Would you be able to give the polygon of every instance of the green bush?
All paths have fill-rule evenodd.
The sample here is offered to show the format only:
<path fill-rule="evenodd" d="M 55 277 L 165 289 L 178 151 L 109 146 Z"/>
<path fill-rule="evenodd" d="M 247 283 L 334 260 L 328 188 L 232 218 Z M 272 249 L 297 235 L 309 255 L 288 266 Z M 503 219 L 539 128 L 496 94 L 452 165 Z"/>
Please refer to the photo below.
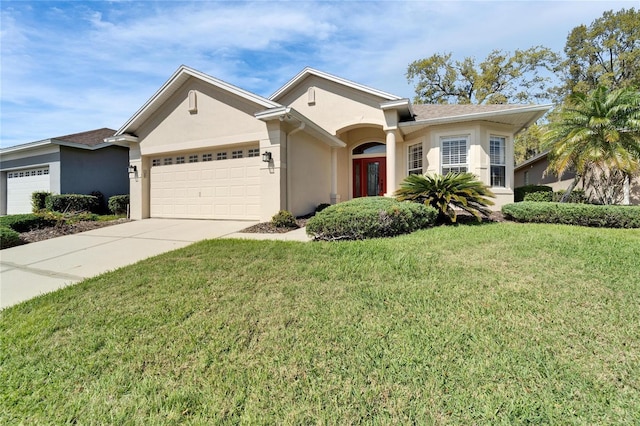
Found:
<path fill-rule="evenodd" d="M 46 198 L 46 208 L 49 210 L 59 212 L 80 212 L 84 211 L 95 212 L 99 206 L 97 197 L 89 195 L 75 194 L 61 194 L 59 195 L 52 195 Z"/>
<path fill-rule="evenodd" d="M 111 212 L 116 215 L 121 214 L 127 214 L 127 207 L 129 204 L 129 195 L 116 195 L 109 198 L 108 203 L 108 207 Z"/>
<path fill-rule="evenodd" d="M 514 201 L 519 202 L 524 201 L 526 194 L 536 192 L 553 192 L 553 190 L 550 186 L 542 185 L 526 185 L 520 187 L 514 188 Z"/>
<path fill-rule="evenodd" d="M 578 189 L 574 189 L 570 194 L 568 202 L 571 203 L 585 203 L 589 202 L 584 190 Z M 564 190 L 560 190 L 553 193 L 552 201 L 559 203 L 566 191 Z"/>
<path fill-rule="evenodd" d="M 0 226 L 0 249 L 12 247 L 22 244 L 19 233 L 10 228 L 4 226 Z"/>
<path fill-rule="evenodd" d="M 553 201 L 553 193 L 548 191 L 540 191 L 536 192 L 530 192 L 525 194 L 524 199 L 523 201 L 538 202 L 549 202 Z"/>
<path fill-rule="evenodd" d="M 295 218 L 291 212 L 285 210 L 281 210 L 273 216 L 271 222 L 273 226 L 280 228 L 297 228 L 298 226 Z"/>
<path fill-rule="evenodd" d="M 507 218 L 521 222 L 552 223 L 596 227 L 619 228 L 640 228 L 640 206 L 624 206 L 602 205 L 579 204 L 548 202 L 543 203 L 531 202 L 521 202 L 502 206 L 502 212 Z"/>
<path fill-rule="evenodd" d="M 31 230 L 36 229 L 53 226 L 57 223 L 57 220 L 45 215 L 38 215 L 30 213 L 31 214 L 21 214 L 5 216 L 0 217 L 0 226 L 9 228 L 19 233 L 22 232 L 27 232 Z"/>
<path fill-rule="evenodd" d="M 380 237 L 388 237 L 412 232 L 431 225 L 435 222 L 438 213 L 434 208 L 412 202 L 401 202 L 391 198 L 378 197 L 359 198 L 329 206 L 311 218 L 307 224 L 307 234 L 318 240 L 356 240 Z"/>
<path fill-rule="evenodd" d="M 32 212 L 36 213 L 46 208 L 46 200 L 51 194 L 51 192 L 43 191 L 36 191 L 32 193 Z"/>

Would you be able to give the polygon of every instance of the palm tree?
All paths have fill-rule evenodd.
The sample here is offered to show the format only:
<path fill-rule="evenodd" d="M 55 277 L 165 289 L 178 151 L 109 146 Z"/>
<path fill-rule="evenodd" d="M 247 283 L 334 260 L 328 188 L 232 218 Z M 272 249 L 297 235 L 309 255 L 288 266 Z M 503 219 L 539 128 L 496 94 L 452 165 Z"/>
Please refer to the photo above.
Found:
<path fill-rule="evenodd" d="M 605 87 L 601 86 L 588 94 L 578 93 L 571 94 L 555 120 L 550 123 L 550 128 L 542 137 L 549 151 L 550 164 L 548 169 L 560 177 L 566 170 L 575 170 L 576 177 L 565 193 L 561 201 L 566 201 L 577 183 L 588 173 L 595 174 L 604 169 L 622 172 L 625 176 L 624 190 L 626 203 L 628 204 L 630 177 L 640 170 L 640 92 L 630 88 L 626 88 L 610 91 Z"/>
<path fill-rule="evenodd" d="M 495 196 L 486 185 L 476 179 L 472 173 L 449 173 L 445 175 L 410 175 L 406 177 L 395 194 L 398 200 L 403 201 L 407 200 L 423 203 L 438 210 L 440 220 L 447 218 L 450 222 L 456 222 L 457 217 L 455 208 L 461 209 L 473 215 L 480 221 L 483 216 L 490 216 L 491 210 L 487 207 L 494 204 L 488 197 L 494 198 Z"/>

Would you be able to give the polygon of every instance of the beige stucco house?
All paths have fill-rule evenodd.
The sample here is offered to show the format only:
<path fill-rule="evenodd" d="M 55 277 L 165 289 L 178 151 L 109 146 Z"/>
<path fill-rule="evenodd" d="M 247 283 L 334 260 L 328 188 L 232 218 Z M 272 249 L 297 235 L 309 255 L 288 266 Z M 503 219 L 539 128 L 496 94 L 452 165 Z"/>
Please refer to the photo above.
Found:
<path fill-rule="evenodd" d="M 392 195 L 406 175 L 413 173 L 445 173 L 449 171 L 468 171 L 474 173 L 497 194 L 496 208 L 513 201 L 513 140 L 515 135 L 543 115 L 551 105 L 413 105 L 409 100 L 307 67 L 267 99 L 182 65 L 169 79 L 107 142 L 128 144 L 130 148 L 130 176 L 131 215 L 135 220 L 149 217 L 269 220 L 278 210 L 285 209 L 296 215 L 310 213 L 321 203 L 334 203 L 362 196 Z"/>

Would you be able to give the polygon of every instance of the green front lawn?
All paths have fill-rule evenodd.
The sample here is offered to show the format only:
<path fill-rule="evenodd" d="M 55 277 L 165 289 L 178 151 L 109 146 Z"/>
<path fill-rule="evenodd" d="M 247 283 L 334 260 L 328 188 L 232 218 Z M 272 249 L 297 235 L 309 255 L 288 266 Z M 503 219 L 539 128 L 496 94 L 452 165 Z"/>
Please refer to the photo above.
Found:
<path fill-rule="evenodd" d="M 0 326 L 0 424 L 159 424 L 302 424 L 492 424 L 531 423 L 554 424 L 638 424 L 640 418 L 640 231 L 506 223 L 475 226 L 439 227 L 396 238 L 342 243 L 297 243 L 225 240 L 207 241 L 115 271 L 3 311 Z"/>

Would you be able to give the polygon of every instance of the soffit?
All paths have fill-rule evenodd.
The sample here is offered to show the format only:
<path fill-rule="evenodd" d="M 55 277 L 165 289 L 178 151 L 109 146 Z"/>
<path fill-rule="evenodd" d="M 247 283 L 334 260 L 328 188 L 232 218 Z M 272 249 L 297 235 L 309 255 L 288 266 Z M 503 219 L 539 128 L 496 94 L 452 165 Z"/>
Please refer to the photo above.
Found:
<path fill-rule="evenodd" d="M 545 114 L 552 106 L 551 104 L 541 105 L 425 105 L 420 104 L 412 106 L 415 115 L 413 120 L 402 122 L 399 125 L 404 134 L 409 134 L 434 125 L 461 122 L 480 121 L 511 126 L 516 133 L 529 126 Z"/>

